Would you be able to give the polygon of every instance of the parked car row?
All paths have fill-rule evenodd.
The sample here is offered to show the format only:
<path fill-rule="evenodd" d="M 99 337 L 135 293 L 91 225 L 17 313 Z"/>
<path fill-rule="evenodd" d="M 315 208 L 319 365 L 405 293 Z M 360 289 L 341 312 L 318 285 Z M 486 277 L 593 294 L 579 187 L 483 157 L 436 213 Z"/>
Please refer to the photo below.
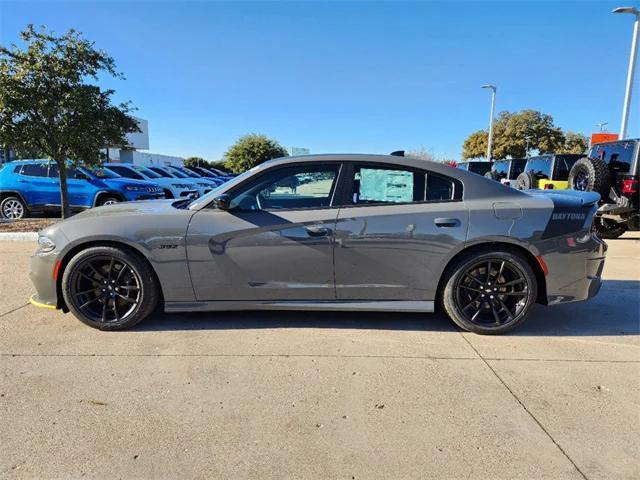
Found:
<path fill-rule="evenodd" d="M 195 198 L 205 194 L 229 180 L 231 176 L 213 169 L 209 170 L 203 167 L 152 166 L 148 167 L 124 163 L 106 163 L 96 167 L 82 166 L 67 168 L 68 199 L 73 211 L 128 201 L 161 199 L 166 198 Z M 55 212 L 59 211 L 61 206 L 59 177 L 57 165 L 47 160 L 20 160 L 0 165 L 0 217 L 10 219 L 20 219 L 33 214 Z"/>
<path fill-rule="evenodd" d="M 549 190 L 569 189 L 581 191 L 591 191 L 599 193 L 601 198 L 599 208 L 593 224 L 595 230 L 602 238 L 609 239 L 618 237 L 628 230 L 636 231 L 640 229 L 640 201 L 639 197 L 640 161 L 640 139 L 628 139 L 597 144 L 593 145 L 586 154 L 552 154 L 523 158 L 497 160 L 493 162 L 483 161 L 471 161 L 459 163 L 458 167 L 479 174 L 520 190 L 538 189 Z"/>

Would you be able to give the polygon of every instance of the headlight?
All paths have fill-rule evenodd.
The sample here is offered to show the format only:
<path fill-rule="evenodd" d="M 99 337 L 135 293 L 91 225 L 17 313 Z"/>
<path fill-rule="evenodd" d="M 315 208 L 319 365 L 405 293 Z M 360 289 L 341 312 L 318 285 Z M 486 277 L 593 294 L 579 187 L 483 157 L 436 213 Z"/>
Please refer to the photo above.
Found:
<path fill-rule="evenodd" d="M 52 240 L 45 236 L 38 236 L 38 252 L 41 253 L 46 253 L 50 252 L 54 250 L 56 246 L 54 242 Z"/>
<path fill-rule="evenodd" d="M 126 187 L 125 185 L 125 190 L 130 191 L 144 191 L 145 189 L 145 187 L 131 185 L 127 185 Z"/>

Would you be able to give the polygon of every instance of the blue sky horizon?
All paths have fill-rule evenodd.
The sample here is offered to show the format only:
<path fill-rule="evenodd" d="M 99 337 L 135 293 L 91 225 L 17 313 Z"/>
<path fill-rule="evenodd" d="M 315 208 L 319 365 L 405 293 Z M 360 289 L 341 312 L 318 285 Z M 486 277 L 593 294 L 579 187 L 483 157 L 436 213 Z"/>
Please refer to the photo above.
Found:
<path fill-rule="evenodd" d="M 30 23 L 43 25 L 60 34 L 74 27 L 112 56 L 127 80 L 104 79 L 99 85 L 116 89 L 116 101 L 132 101 L 139 116 L 149 120 L 150 152 L 219 159 L 230 144 L 245 133 L 265 133 L 287 147 L 308 147 L 312 153 L 348 152 L 385 153 L 400 149 L 426 149 L 439 157 L 461 159 L 462 143 L 470 133 L 488 126 L 490 94 L 480 86 L 489 82 L 498 86 L 497 111 L 535 109 L 552 115 L 558 127 L 588 135 L 597 130 L 596 123 L 607 122 L 611 133 L 619 130 L 633 22 L 631 15 L 613 15 L 610 10 L 621 5 L 638 5 L 638 1 L 602 2 L 461 2 L 280 2 L 22 1 L 0 0 L 0 44 L 18 43 L 18 33 Z M 640 137 L 640 122 L 637 73 L 628 136 Z"/>

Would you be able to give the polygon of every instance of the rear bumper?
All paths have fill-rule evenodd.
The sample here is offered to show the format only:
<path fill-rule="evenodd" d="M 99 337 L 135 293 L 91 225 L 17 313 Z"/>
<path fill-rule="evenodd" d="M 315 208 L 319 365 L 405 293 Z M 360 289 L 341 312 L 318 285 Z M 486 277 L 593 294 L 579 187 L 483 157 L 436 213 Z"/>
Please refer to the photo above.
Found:
<path fill-rule="evenodd" d="M 602 274 L 604 267 L 607 247 L 604 242 L 591 233 L 587 233 L 580 237 L 564 236 L 554 239 L 555 248 L 542 256 L 550 272 L 546 278 L 547 304 L 552 305 L 582 301 L 592 298 L 599 292 L 602 282 Z"/>

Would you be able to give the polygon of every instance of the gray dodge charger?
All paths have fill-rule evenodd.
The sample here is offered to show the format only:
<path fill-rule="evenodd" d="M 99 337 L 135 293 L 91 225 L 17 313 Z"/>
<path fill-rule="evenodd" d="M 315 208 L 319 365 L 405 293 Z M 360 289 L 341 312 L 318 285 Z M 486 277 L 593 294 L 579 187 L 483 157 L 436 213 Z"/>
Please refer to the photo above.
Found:
<path fill-rule="evenodd" d="M 472 173 L 431 162 L 395 156 L 377 155 L 315 155 L 277 159 L 264 163 L 196 200 L 163 200 L 127 203 L 91 209 L 42 231 L 31 264 L 31 277 L 38 293 L 31 298 L 34 304 L 69 311 L 89 326 L 105 330 L 128 329 L 152 314 L 160 305 L 166 312 L 249 310 L 337 310 L 431 312 L 440 306 L 461 329 L 484 334 L 504 333 L 523 323 L 535 303 L 550 305 L 586 300 L 599 291 L 607 246 L 590 232 L 599 197 L 596 193 L 569 191 L 518 191 Z"/>

